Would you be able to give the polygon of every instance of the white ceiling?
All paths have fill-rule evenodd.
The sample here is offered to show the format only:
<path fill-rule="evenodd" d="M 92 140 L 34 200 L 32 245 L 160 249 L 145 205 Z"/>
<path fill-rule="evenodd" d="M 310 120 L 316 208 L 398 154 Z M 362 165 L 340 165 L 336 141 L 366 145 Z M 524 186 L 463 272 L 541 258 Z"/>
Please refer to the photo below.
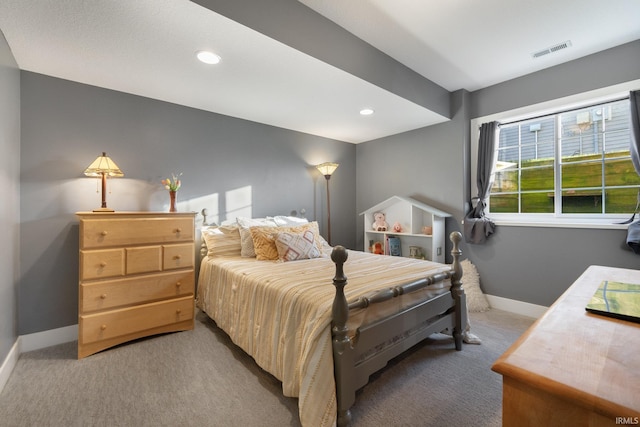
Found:
<path fill-rule="evenodd" d="M 0 27 L 20 68 L 25 70 L 344 141 L 358 143 L 442 122 L 448 119 L 411 101 L 281 43 L 188 0 L 0 0 Z M 605 3 L 598 0 L 299 0 L 303 3 L 396 60 L 449 91 L 464 89 L 472 91 L 628 42 L 640 39 L 640 0 L 615 0 Z M 209 67 L 195 60 L 195 51 L 211 48 L 223 58 L 220 64 Z M 532 53 L 569 40 L 571 47 L 533 60 Z M 374 116 L 362 117 L 357 113 L 362 107 L 375 109 Z"/>

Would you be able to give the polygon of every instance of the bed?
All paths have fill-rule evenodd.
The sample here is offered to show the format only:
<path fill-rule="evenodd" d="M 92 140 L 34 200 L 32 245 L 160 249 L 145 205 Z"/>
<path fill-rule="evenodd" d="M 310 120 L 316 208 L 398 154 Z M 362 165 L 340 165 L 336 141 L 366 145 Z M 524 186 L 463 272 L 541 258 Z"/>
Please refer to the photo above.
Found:
<path fill-rule="evenodd" d="M 260 219 L 238 219 L 238 223 L 202 228 L 202 257 L 197 288 L 197 305 L 241 348 L 252 357 L 260 367 L 281 381 L 284 395 L 298 398 L 300 420 L 303 426 L 345 426 L 349 424 L 357 390 L 367 383 L 370 375 L 385 366 L 387 362 L 433 333 L 446 332 L 452 335 L 455 349 L 462 350 L 462 333 L 467 323 L 465 295 L 461 285 L 462 269 L 459 263 L 461 234 L 451 233 L 453 264 L 449 265 L 416 259 L 378 255 L 329 246 L 319 234 L 316 222 L 299 222 L 286 216 Z"/>

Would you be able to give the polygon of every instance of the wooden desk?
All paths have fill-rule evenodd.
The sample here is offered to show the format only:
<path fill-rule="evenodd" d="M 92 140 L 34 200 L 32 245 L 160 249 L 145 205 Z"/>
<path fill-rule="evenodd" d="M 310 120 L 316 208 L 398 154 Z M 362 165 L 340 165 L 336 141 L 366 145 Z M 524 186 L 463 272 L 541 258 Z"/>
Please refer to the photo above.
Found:
<path fill-rule="evenodd" d="M 503 376 L 503 426 L 607 426 L 640 424 L 640 324 L 606 317 L 586 312 L 585 307 L 603 279 L 631 283 L 640 283 L 640 271 L 635 270 L 597 266 L 590 266 L 574 283 L 494 364 L 492 369 Z"/>

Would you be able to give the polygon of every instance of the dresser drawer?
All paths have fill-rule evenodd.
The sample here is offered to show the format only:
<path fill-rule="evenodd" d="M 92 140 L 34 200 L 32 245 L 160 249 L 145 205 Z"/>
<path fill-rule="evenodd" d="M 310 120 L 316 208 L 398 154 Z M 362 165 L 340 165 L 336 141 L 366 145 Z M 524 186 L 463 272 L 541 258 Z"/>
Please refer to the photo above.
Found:
<path fill-rule="evenodd" d="M 191 243 L 187 244 L 163 245 L 163 269 L 167 270 L 183 268 L 189 268 L 194 266 L 194 246 Z"/>
<path fill-rule="evenodd" d="M 125 274 L 125 253 L 124 249 L 108 249 L 106 250 L 80 251 L 80 276 L 81 280 L 95 279 L 122 276 Z"/>
<path fill-rule="evenodd" d="M 129 278 L 80 284 L 80 302 L 83 312 L 88 312 L 138 304 L 156 300 L 174 298 L 179 296 L 194 295 L 194 270 L 163 274 L 155 274 Z"/>
<path fill-rule="evenodd" d="M 158 272 L 162 270 L 162 246 L 145 246 L 143 247 L 133 247 L 125 249 L 126 257 L 126 273 L 127 275 L 139 273 Z"/>
<path fill-rule="evenodd" d="M 173 300 L 152 303 L 95 314 L 80 315 L 79 338 L 82 344 L 86 344 L 109 339 L 150 329 L 193 319 L 194 313 L 194 300 L 191 295 Z"/>
<path fill-rule="evenodd" d="M 105 219 L 88 219 L 84 218 L 80 220 L 80 244 L 82 249 L 141 244 L 188 241 L 194 240 L 193 219 L 184 217 L 174 218 L 169 217 L 141 218 L 114 218 Z"/>

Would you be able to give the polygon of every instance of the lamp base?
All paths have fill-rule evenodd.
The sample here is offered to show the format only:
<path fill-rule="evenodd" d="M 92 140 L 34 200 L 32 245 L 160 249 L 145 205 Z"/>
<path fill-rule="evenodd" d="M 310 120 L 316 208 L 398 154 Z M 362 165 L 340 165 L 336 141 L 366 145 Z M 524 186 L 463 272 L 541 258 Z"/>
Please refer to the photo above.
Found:
<path fill-rule="evenodd" d="M 98 209 L 94 209 L 93 212 L 115 212 L 114 209 L 108 208 L 96 208 Z"/>

